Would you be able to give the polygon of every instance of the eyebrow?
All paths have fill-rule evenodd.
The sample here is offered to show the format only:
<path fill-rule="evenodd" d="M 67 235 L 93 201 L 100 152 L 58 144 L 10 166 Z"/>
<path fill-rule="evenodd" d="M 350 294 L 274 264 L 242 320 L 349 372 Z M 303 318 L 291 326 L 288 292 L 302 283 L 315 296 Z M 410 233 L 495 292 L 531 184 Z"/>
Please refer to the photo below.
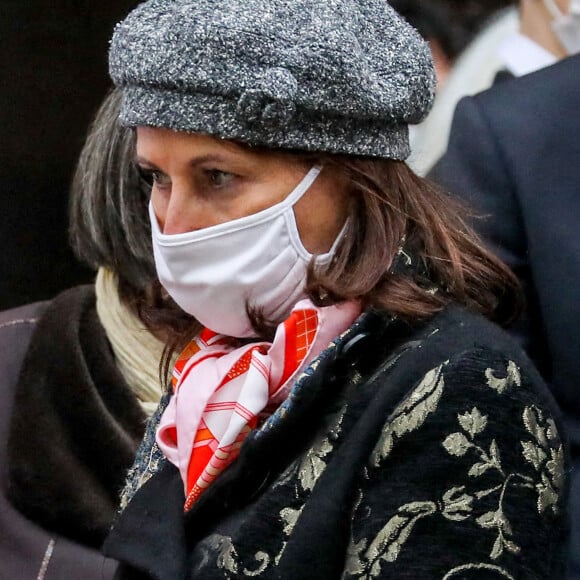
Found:
<path fill-rule="evenodd" d="M 190 167 L 195 167 L 207 163 L 231 163 L 235 161 L 230 158 L 222 155 L 216 154 L 209 154 L 196 157 L 192 158 L 189 162 Z M 156 169 L 159 169 L 156 165 L 147 159 L 141 156 L 135 156 L 135 162 L 140 165 L 146 165 Z"/>

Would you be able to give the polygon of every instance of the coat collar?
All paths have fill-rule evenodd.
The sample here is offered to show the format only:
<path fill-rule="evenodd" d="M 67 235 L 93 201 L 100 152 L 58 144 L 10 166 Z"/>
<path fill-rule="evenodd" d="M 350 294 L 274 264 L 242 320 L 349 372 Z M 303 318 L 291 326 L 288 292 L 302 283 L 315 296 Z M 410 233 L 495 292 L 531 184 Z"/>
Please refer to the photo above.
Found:
<path fill-rule="evenodd" d="M 148 572 L 154 578 L 172 578 L 183 577 L 186 563 L 182 561 L 184 546 L 194 544 L 209 533 L 211 528 L 226 515 L 246 506 L 298 456 L 315 436 L 326 417 L 338 410 L 355 371 L 364 378 L 373 374 L 397 348 L 401 346 L 417 328 L 380 312 L 370 311 L 362 315 L 356 323 L 317 358 L 297 381 L 287 402 L 261 427 L 248 436 L 237 459 L 210 487 L 187 514 L 183 515 L 184 493 L 179 471 L 165 460 L 161 468 L 139 490 L 119 517 L 104 545 L 104 553 Z M 159 538 L 164 538 L 162 552 L 159 547 Z"/>

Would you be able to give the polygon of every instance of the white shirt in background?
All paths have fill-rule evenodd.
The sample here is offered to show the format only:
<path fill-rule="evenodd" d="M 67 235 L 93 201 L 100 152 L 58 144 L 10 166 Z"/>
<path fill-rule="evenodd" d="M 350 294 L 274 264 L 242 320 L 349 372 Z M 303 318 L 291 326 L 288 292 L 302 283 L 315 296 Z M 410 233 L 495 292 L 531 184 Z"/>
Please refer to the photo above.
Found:
<path fill-rule="evenodd" d="M 505 67 L 511 74 L 517 77 L 531 73 L 556 63 L 557 57 L 523 34 L 516 32 L 505 39 L 500 45 L 497 52 Z"/>
<path fill-rule="evenodd" d="M 459 57 L 453 67 L 446 83 L 438 93 L 431 111 L 427 118 L 420 124 L 410 126 L 411 155 L 407 162 L 418 175 L 426 175 L 433 166 L 446 151 L 453 115 L 457 104 L 461 98 L 478 93 L 491 87 L 498 72 L 505 69 L 515 76 L 519 76 L 533 72 L 556 62 L 557 58 L 533 41 L 519 32 L 519 16 L 516 8 L 510 8 L 500 12 L 476 37 Z"/>

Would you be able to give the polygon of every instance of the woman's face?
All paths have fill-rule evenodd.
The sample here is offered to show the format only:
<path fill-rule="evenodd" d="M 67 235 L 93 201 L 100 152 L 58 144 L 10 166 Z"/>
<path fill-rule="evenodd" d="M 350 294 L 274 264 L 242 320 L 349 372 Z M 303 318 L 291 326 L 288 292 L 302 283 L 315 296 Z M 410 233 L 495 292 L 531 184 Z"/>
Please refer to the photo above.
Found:
<path fill-rule="evenodd" d="M 143 171 L 152 177 L 151 201 L 161 229 L 166 234 L 177 234 L 205 228 L 256 213 L 282 201 L 298 184 L 310 168 L 291 156 L 280 153 L 260 151 L 256 152 L 233 143 L 206 135 L 180 132 L 157 128 L 139 127 L 137 131 L 137 162 Z M 295 216 L 303 245 L 312 254 L 324 253 L 329 250 L 345 222 L 348 211 L 348 197 L 344 181 L 330 171 L 324 170 L 294 207 Z"/>

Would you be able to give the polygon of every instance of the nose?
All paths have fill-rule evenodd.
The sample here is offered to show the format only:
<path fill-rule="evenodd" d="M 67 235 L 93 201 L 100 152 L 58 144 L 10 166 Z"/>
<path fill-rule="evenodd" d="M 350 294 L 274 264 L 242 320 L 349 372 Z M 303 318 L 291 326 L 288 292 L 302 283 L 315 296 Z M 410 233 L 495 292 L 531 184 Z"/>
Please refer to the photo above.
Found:
<path fill-rule="evenodd" d="M 153 194 L 151 199 L 155 215 L 157 218 L 160 230 L 165 234 L 170 235 L 185 233 L 211 226 L 211 217 L 208 213 L 208 209 L 192 192 L 182 189 L 174 184 L 169 195 L 162 196 Z"/>

